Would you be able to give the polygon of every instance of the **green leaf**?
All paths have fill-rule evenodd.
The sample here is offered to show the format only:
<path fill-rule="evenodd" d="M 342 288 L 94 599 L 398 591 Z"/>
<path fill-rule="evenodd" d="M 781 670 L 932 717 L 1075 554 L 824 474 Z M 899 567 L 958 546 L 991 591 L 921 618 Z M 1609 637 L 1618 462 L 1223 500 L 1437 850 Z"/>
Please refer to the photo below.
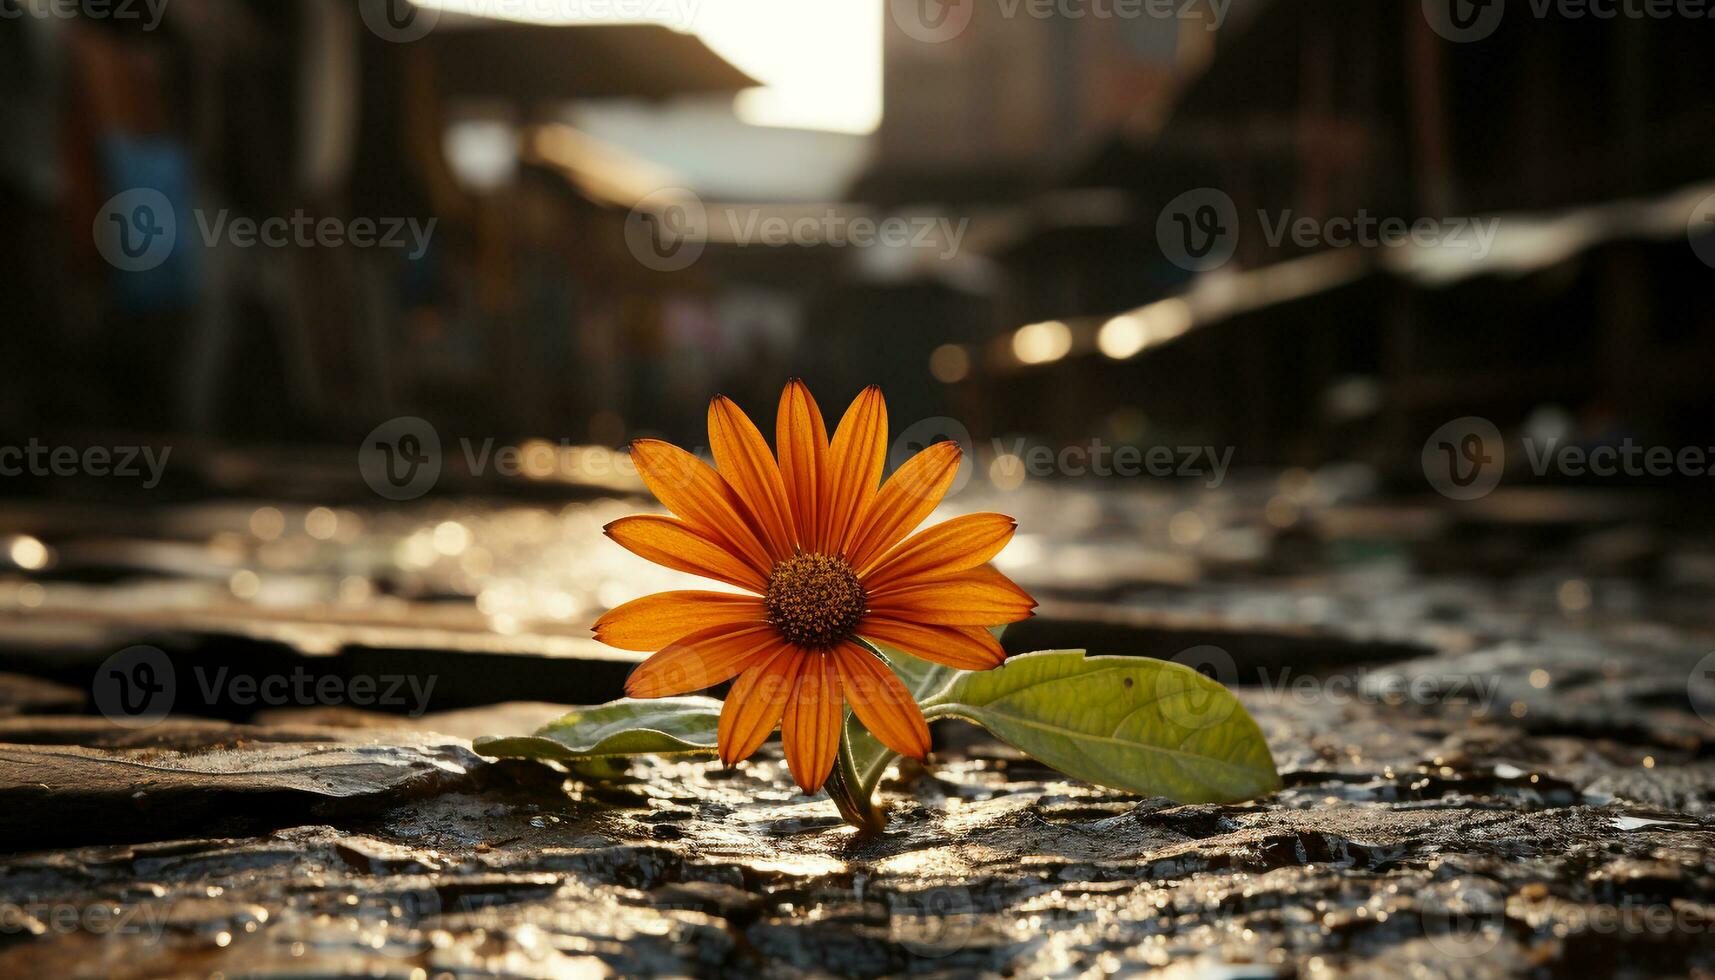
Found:
<path fill-rule="evenodd" d="M 1071 776 L 1118 789 L 1188 802 L 1228 802 L 1254 798 L 1280 788 L 1280 782 L 1261 731 L 1233 694 L 1186 665 L 1138 657 L 1087 657 L 1080 651 L 1052 651 L 1018 655 L 992 671 L 959 671 L 924 661 L 888 647 L 871 648 L 888 661 L 931 719 L 955 717 L 974 722 L 1032 757 Z M 474 745 L 484 755 L 580 761 L 648 754 L 714 754 L 721 702 L 706 696 L 643 700 L 626 699 L 572 712 L 528 736 L 479 738 Z M 874 788 L 894 756 L 849 715 L 839 761 L 828 788 L 843 816 L 858 826 L 879 829 L 882 817 L 873 804 Z"/>
<path fill-rule="evenodd" d="M 1269 748 L 1254 720 L 1230 691 L 1184 664 L 1124 655 L 1088 657 L 1075 649 L 1017 655 L 991 671 L 961 671 L 923 707 L 927 718 L 956 717 L 974 722 L 1035 759 L 1076 778 L 1117 789 L 1193 803 L 1233 802 L 1255 798 L 1281 788 Z"/>
<path fill-rule="evenodd" d="M 531 736 L 481 737 L 474 742 L 475 751 L 486 756 L 571 760 L 650 754 L 714 754 L 722 701 L 707 697 L 694 696 L 653 699 L 623 699 L 571 712 L 542 727 Z"/>

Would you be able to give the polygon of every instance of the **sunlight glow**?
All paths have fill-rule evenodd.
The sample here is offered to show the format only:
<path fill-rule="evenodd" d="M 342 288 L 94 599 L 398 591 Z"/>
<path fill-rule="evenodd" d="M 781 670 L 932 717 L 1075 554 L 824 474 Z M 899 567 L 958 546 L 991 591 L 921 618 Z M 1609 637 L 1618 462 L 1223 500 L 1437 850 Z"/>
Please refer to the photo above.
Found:
<path fill-rule="evenodd" d="M 1026 325 L 1018 329 L 1012 337 L 1012 349 L 1017 360 L 1025 364 L 1044 364 L 1056 361 L 1066 356 L 1072 348 L 1072 335 L 1069 327 L 1061 321 L 1048 321 Z"/>
<path fill-rule="evenodd" d="M 879 125 L 882 109 L 882 5 L 870 0 L 418 0 L 419 6 L 490 18 L 546 24 L 654 23 L 697 35 L 714 51 L 765 85 L 739 93 L 734 108 L 743 121 L 756 125 L 813 129 L 859 134 L 870 133 Z"/>
<path fill-rule="evenodd" d="M 1190 329 L 1194 322 L 1193 310 L 1184 300 L 1171 298 L 1151 304 L 1133 312 L 1114 317 L 1102 326 L 1098 335 L 1098 347 L 1104 355 L 1115 360 L 1124 360 L 1134 356 L 1146 348 L 1174 338 Z"/>

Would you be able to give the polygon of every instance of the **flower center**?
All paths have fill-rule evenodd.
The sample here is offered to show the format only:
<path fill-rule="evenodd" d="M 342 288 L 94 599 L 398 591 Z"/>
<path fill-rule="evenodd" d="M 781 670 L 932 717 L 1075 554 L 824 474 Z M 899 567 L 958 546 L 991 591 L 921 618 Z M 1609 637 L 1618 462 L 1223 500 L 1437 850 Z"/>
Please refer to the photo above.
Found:
<path fill-rule="evenodd" d="M 800 554 L 776 563 L 771 573 L 765 600 L 769 620 L 788 641 L 806 648 L 827 649 L 850 637 L 865 614 L 867 597 L 856 575 L 842 558 L 817 554 Z"/>

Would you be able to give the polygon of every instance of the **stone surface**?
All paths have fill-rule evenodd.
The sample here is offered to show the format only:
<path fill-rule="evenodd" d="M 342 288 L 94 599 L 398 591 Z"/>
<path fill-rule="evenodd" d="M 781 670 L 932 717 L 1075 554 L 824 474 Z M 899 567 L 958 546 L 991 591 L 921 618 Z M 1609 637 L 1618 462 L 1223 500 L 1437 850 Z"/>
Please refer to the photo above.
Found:
<path fill-rule="evenodd" d="M 0 673 L 0 718 L 14 715 L 50 712 L 76 712 L 83 708 L 87 700 L 84 690 L 62 684 L 22 675 Z"/>
<path fill-rule="evenodd" d="M 18 845 L 115 840 L 152 840 L 197 830 L 280 824 L 281 820 L 370 811 L 388 801 L 438 795 L 466 784 L 481 761 L 462 744 L 397 738 L 390 740 L 312 740 L 301 733 L 286 732 L 278 742 L 266 730 L 251 733 L 232 725 L 228 732 L 213 728 L 186 732 L 185 747 L 0 744 L 0 838 Z"/>
<path fill-rule="evenodd" d="M 566 674 L 595 693 L 606 674 L 568 642 L 604 587 L 619 598 L 681 583 L 611 561 L 594 539 L 615 501 L 550 511 L 458 508 L 372 518 L 331 557 L 316 548 L 261 564 L 266 609 L 207 591 L 184 569 L 210 557 L 134 547 L 126 559 L 163 577 L 98 586 L 51 580 L 0 624 L 9 669 L 38 672 L 58 695 L 0 702 L 0 976 L 82 976 L 795 975 L 1068 976 L 1160 969 L 1168 976 L 1715 976 L 1715 679 L 1708 674 L 1715 549 L 1702 533 L 1643 533 L 1609 502 L 1490 500 L 1481 510 L 1303 498 L 1301 522 L 1282 530 L 1259 520 L 1271 488 L 1197 503 L 1202 538 L 1171 545 L 1169 520 L 1194 509 L 1165 494 L 1019 495 L 960 503 L 1017 512 L 1025 529 L 1012 571 L 1046 599 L 1043 617 L 1008 636 L 1016 647 L 1086 642 L 1094 651 L 1179 657 L 1234 685 L 1265 731 L 1286 784 L 1276 797 L 1232 806 L 1184 806 L 1069 781 L 966 725 L 938 724 L 932 761 L 902 764 L 882 785 L 892 818 L 884 835 L 862 839 L 840 823 L 830 802 L 795 791 L 774 744 L 736 771 L 699 759 L 634 759 L 618 778 L 593 780 L 541 763 L 482 760 L 468 749 L 473 735 L 526 731 L 559 712 L 538 679 Z M 349 678 L 375 624 L 428 631 L 438 692 L 426 715 L 400 705 L 205 703 L 153 726 L 130 729 L 78 711 L 105 644 L 151 639 L 182 663 L 225 662 L 264 672 L 302 665 Z M 250 517 L 190 509 L 167 523 L 215 540 Z M 552 570 L 540 542 L 595 557 L 595 571 Z M 467 581 L 453 545 L 488 551 L 486 574 Z M 171 605 L 196 629 L 161 630 Z M 76 625 L 95 620 L 105 632 L 93 646 Z"/>

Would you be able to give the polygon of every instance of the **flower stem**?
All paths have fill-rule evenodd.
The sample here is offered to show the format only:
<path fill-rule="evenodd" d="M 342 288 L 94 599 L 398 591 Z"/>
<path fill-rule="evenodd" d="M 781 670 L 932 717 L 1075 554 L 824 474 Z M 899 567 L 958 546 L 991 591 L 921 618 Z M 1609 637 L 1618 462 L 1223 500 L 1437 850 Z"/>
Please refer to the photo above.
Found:
<path fill-rule="evenodd" d="M 863 776 L 856 771 L 848 740 L 842 738 L 835 766 L 824 787 L 845 821 L 858 829 L 862 835 L 875 835 L 881 833 L 886 825 L 885 815 L 873 800 L 874 785 L 866 785 Z"/>

